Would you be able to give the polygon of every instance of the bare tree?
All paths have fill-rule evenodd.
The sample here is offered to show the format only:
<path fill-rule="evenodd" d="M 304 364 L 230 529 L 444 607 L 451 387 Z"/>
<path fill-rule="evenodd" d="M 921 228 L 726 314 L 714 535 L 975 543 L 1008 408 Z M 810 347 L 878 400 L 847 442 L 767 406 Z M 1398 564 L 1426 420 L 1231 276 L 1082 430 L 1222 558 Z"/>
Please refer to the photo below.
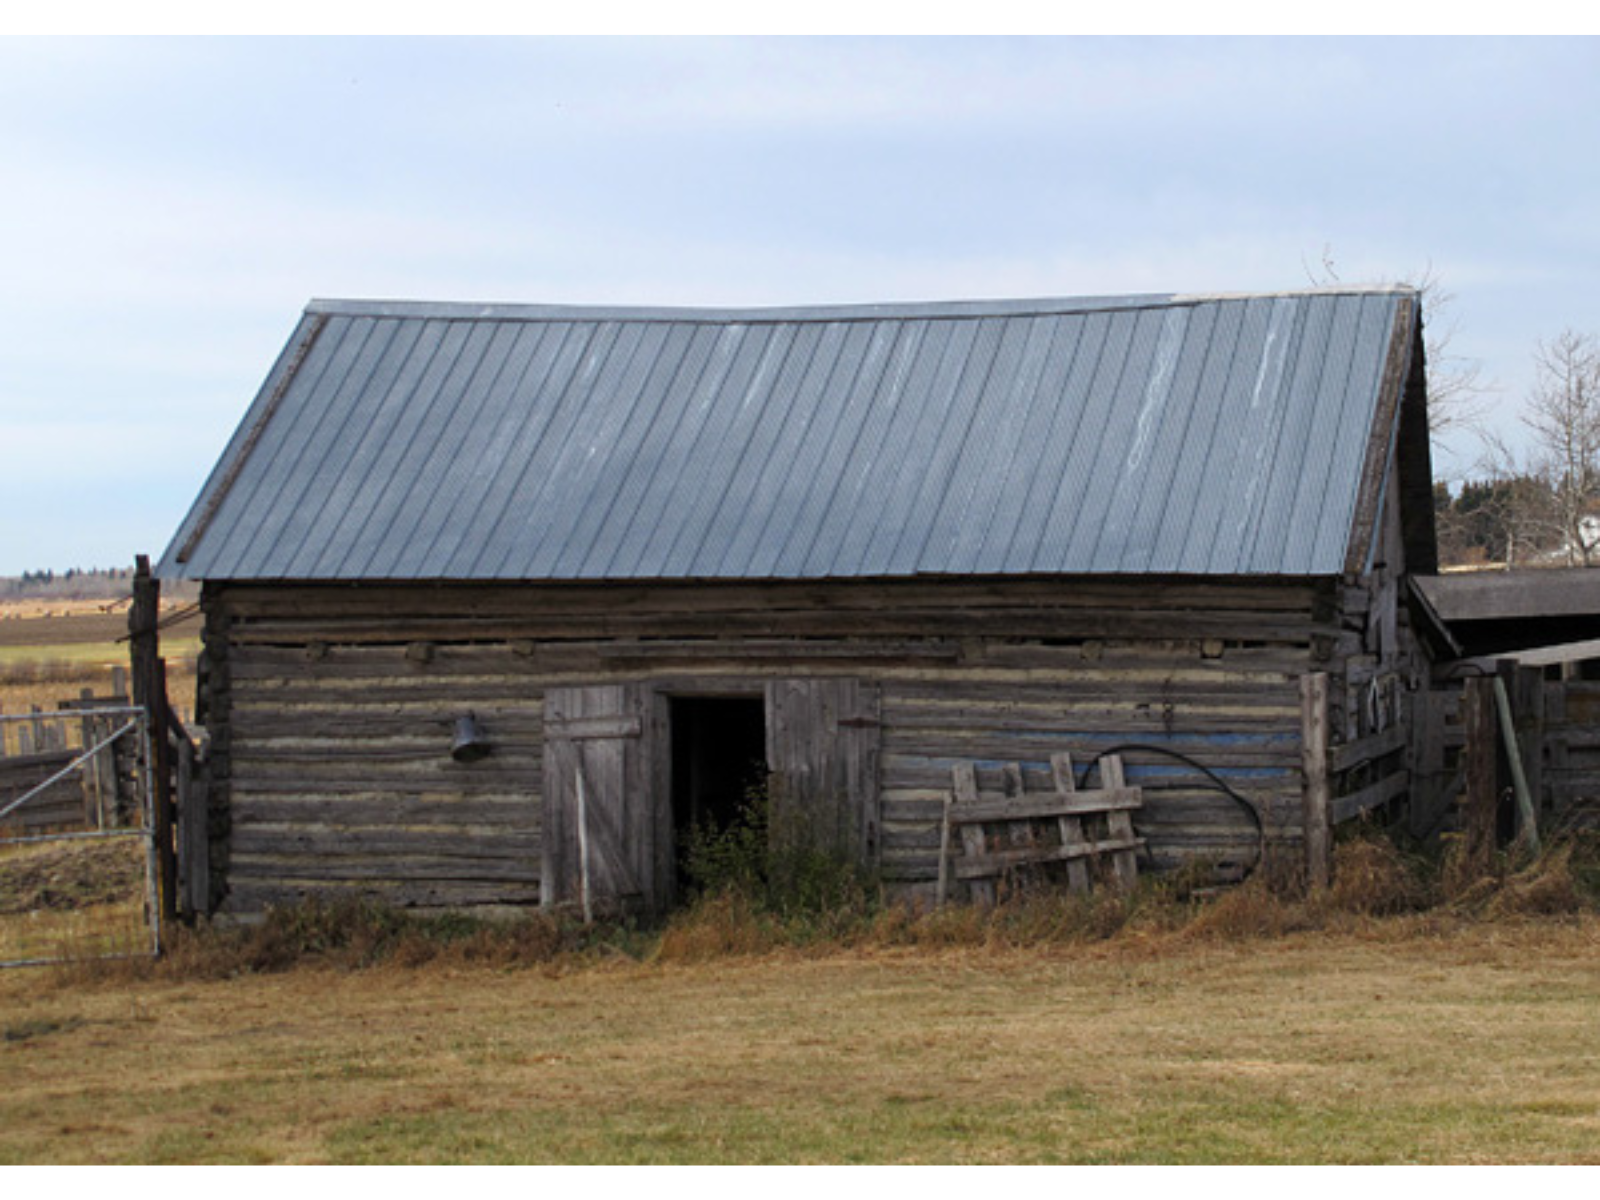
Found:
<path fill-rule="evenodd" d="M 1535 353 L 1536 378 L 1522 420 L 1534 438 L 1535 465 L 1548 486 L 1554 508 L 1551 517 L 1559 531 L 1561 548 L 1569 565 L 1591 566 L 1600 561 L 1600 347 L 1592 336 L 1567 330 L 1548 342 L 1540 342 Z"/>
<path fill-rule="evenodd" d="M 1481 377 L 1481 363 L 1451 351 L 1451 345 L 1459 328 L 1452 312 L 1456 296 L 1445 288 L 1430 261 L 1421 271 L 1382 283 L 1412 287 L 1422 299 L 1424 350 L 1427 367 L 1428 412 L 1430 436 L 1437 449 L 1444 435 L 1463 430 L 1481 430 L 1492 388 Z M 1313 267 L 1302 261 L 1302 266 L 1315 287 L 1342 283 L 1330 247 L 1324 247 L 1319 265 Z"/>
<path fill-rule="evenodd" d="M 1481 364 L 1475 360 L 1452 352 L 1451 345 L 1458 330 L 1453 311 L 1456 296 L 1444 288 L 1430 263 L 1422 272 L 1398 282 L 1415 288 L 1421 296 L 1424 322 L 1424 352 L 1427 364 L 1428 417 L 1431 439 L 1437 444 L 1445 434 L 1461 430 L 1479 430 L 1486 415 L 1491 388 L 1481 379 Z"/>

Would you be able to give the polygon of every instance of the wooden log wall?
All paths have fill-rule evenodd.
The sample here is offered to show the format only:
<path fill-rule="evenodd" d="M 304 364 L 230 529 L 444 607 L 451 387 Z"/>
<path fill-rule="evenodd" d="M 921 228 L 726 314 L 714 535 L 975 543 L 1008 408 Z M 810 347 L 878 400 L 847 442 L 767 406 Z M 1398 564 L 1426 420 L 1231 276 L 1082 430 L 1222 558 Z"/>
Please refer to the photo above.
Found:
<path fill-rule="evenodd" d="M 1331 783 L 1329 820 L 1335 826 L 1372 813 L 1385 818 L 1398 814 L 1402 805 L 1415 804 L 1422 770 L 1417 732 L 1426 721 L 1430 666 L 1428 655 L 1413 626 L 1413 614 L 1403 599 L 1408 542 L 1403 534 L 1399 477 L 1392 474 L 1380 516 L 1370 568 L 1363 574 L 1345 577 L 1337 592 L 1338 634 L 1333 646 L 1322 648 L 1329 679 L 1331 743 L 1328 766 Z"/>
<path fill-rule="evenodd" d="M 997 786 L 1005 763 L 1021 762 L 1030 787 L 1051 787 L 1050 755 L 1066 750 L 1080 765 L 1127 743 L 1170 749 L 1214 772 L 1257 806 L 1270 846 L 1297 855 L 1301 832 L 1300 683 L 1316 648 L 1338 640 L 1337 601 L 1310 583 L 1208 584 L 1144 579 L 1088 583 L 1069 581 L 510 588 L 476 586 L 288 587 L 208 585 L 199 710 L 211 737 L 212 865 L 224 911 L 250 913 L 310 894 L 360 891 L 400 905 L 533 904 L 539 896 L 543 692 L 548 688 L 647 679 L 666 694 L 760 694 L 766 680 L 850 676 L 876 685 L 881 696 L 879 865 L 885 880 L 909 891 L 931 890 L 937 878 L 940 818 L 954 763 L 975 762 L 982 787 Z M 1160 752 L 1123 748 L 1128 783 L 1145 789 L 1139 829 L 1157 870 L 1202 858 L 1237 873 L 1256 859 L 1256 824 L 1194 765 Z M 456 763 L 448 754 L 455 719 L 471 710 L 495 748 L 482 762 Z"/>

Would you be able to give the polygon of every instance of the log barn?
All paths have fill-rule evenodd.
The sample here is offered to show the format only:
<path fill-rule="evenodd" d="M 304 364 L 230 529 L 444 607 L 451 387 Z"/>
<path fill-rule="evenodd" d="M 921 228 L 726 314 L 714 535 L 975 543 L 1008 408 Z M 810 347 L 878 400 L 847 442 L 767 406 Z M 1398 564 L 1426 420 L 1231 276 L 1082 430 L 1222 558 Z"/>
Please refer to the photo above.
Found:
<path fill-rule="evenodd" d="M 205 730 L 209 908 L 246 919 L 272 905 L 353 892 L 417 908 L 563 905 L 584 894 L 657 913 L 681 895 L 681 839 L 697 823 L 725 821 L 759 778 L 830 845 L 870 869 L 893 895 L 931 896 L 953 769 L 970 767 L 985 787 L 1048 785 L 1052 757 L 1066 752 L 1086 777 L 1113 750 L 1144 797 L 1136 818 L 1141 870 L 1199 863 L 1230 879 L 1262 865 L 1325 871 L 1330 824 L 1405 799 L 1409 721 L 1428 664 L 1413 575 L 1436 570 L 1419 294 L 1403 287 L 1292 292 L 726 310 L 323 301 L 311 302 L 157 568 L 158 578 L 202 581 L 204 632 L 196 718 Z"/>

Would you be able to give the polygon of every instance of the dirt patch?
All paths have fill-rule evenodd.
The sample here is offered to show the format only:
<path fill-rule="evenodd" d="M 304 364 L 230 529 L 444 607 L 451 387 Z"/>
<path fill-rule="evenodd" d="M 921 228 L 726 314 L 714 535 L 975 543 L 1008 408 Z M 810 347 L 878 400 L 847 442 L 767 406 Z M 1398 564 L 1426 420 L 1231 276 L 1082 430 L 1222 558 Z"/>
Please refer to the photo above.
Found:
<path fill-rule="evenodd" d="M 138 893 L 143 884 L 145 867 L 141 852 L 142 844 L 135 839 L 28 845 L 0 850 L 0 916 L 43 910 L 72 910 L 118 903 Z"/>

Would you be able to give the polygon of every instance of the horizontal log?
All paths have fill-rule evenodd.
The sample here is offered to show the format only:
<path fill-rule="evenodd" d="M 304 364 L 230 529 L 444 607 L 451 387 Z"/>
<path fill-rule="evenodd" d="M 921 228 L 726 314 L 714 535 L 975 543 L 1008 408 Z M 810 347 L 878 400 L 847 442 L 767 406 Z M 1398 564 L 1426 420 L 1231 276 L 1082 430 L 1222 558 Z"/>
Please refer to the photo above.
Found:
<path fill-rule="evenodd" d="M 45 778 L 69 764 L 83 752 L 79 749 L 51 749 L 42 751 L 0 757 L 0 780 L 8 780 L 12 778 L 27 779 L 36 775 L 40 778 Z"/>
<path fill-rule="evenodd" d="M 536 833 L 495 826 L 460 827 L 451 825 L 410 828 L 307 826 L 236 824 L 230 835 L 230 851 L 235 855 L 280 855 L 304 858 L 341 858 L 354 855 L 370 856 L 375 860 L 398 856 L 425 857 L 431 861 L 469 866 L 480 863 L 519 862 L 540 856 L 540 839 Z"/>
<path fill-rule="evenodd" d="M 1204 837 L 1196 836 L 1182 843 L 1146 844 L 1139 854 L 1155 870 L 1175 870 L 1190 862 L 1230 865 L 1236 868 L 1252 865 L 1257 857 L 1259 844 L 1255 837 L 1217 835 Z M 934 849 L 885 855 L 880 865 L 880 876 L 886 884 L 934 883 L 939 877 L 939 853 Z M 1299 841 L 1297 833 L 1291 836 L 1269 838 L 1269 846 L 1291 848 Z"/>
<path fill-rule="evenodd" d="M 534 800 L 542 793 L 539 771 L 531 771 L 524 779 L 509 779 L 477 775 L 463 775 L 445 778 L 429 775 L 376 774 L 357 763 L 342 775 L 290 772 L 276 775 L 248 770 L 242 772 L 229 768 L 227 774 L 235 805 L 246 803 L 257 797 L 283 798 L 299 796 L 313 797 L 370 796 L 412 796 L 446 798 L 481 798 L 491 796 L 517 796 Z"/>
<path fill-rule="evenodd" d="M 951 825 L 963 825 L 994 821 L 1037 819 L 1087 815 L 1137 809 L 1141 803 L 1141 794 L 1138 788 L 1124 788 L 1065 793 L 1025 794 L 1021 796 L 1009 797 L 980 792 L 977 801 L 952 804 L 949 811 Z"/>
<path fill-rule="evenodd" d="M 1396 725 L 1385 731 L 1333 748 L 1330 754 L 1330 767 L 1335 772 L 1345 771 L 1363 763 L 1378 759 L 1405 747 L 1408 741 L 1409 727 L 1401 725 Z"/>
<path fill-rule="evenodd" d="M 883 762 L 881 781 L 883 790 L 890 793 L 905 790 L 924 790 L 941 787 L 948 789 L 952 762 L 911 761 Z M 1281 796 L 1300 796 L 1300 776 L 1298 771 L 1285 769 L 1246 774 L 1240 771 L 1221 768 L 1215 773 L 1236 790 L 1258 803 Z M 1146 805 L 1152 804 L 1157 796 L 1174 794 L 1223 795 L 1215 783 L 1202 773 L 1181 768 L 1160 775 L 1137 773 L 1129 780 L 1144 791 Z"/>
<path fill-rule="evenodd" d="M 1150 848 L 1221 842 L 1253 847 L 1258 842 L 1253 825 L 1241 819 L 1228 823 L 1152 826 L 1140 821 L 1135 821 L 1135 831 Z M 890 829 L 886 827 L 883 834 L 882 853 L 886 859 L 899 859 L 909 854 L 937 852 L 943 842 L 940 828 Z M 1299 836 L 1299 826 L 1292 828 L 1275 831 L 1280 836 Z"/>
<path fill-rule="evenodd" d="M 1109 733 L 1137 730 L 1144 734 L 1209 734 L 1298 741 L 1300 733 L 1281 710 L 1140 704 L 1092 705 L 1065 697 L 1052 711 L 1039 708 L 1000 710 L 951 706 L 938 710 L 888 706 L 883 714 L 884 725 L 906 731 L 1000 731 L 1071 732 L 1080 730 Z"/>
<path fill-rule="evenodd" d="M 488 757 L 465 764 L 452 759 L 448 739 L 432 744 L 403 743 L 399 744 L 324 742 L 253 739 L 236 730 L 232 742 L 232 758 L 235 771 L 256 770 L 266 774 L 323 769 L 377 772 L 389 771 L 432 774 L 447 778 L 462 777 L 517 777 L 540 762 L 540 746 L 531 744 L 520 747 L 498 744 Z"/>
<path fill-rule="evenodd" d="M 440 735 L 412 736 L 367 734 L 347 737 L 276 734 L 266 737 L 253 725 L 235 726 L 230 743 L 236 755 L 278 760 L 295 759 L 306 762 L 339 759 L 360 760 L 373 766 L 391 761 L 426 760 L 450 755 L 453 737 Z M 489 729 L 486 736 L 492 755 L 505 760 L 537 761 L 542 753 L 542 740 L 535 738 L 516 740 L 501 736 L 498 727 Z"/>
<path fill-rule="evenodd" d="M 1546 727 L 1546 743 L 1563 747 L 1570 751 L 1600 749 L 1600 727 L 1575 726 L 1566 726 Z"/>
<path fill-rule="evenodd" d="M 229 880 L 278 882 L 299 879 L 333 882 L 346 881 L 377 882 L 385 879 L 420 883 L 430 881 L 526 883 L 538 879 L 538 855 L 522 860 L 452 860 L 436 856 L 386 856 L 356 855 L 341 857 L 312 857 L 304 855 L 231 850 L 229 862 Z"/>
<path fill-rule="evenodd" d="M 1339 824 L 1390 801 L 1407 791 L 1410 784 L 1410 771 L 1401 770 L 1352 794 L 1334 798 L 1330 805 L 1330 819 L 1335 824 Z"/>
<path fill-rule="evenodd" d="M 1144 835 L 1159 839 L 1181 836 L 1186 830 L 1202 830 L 1236 832 L 1254 831 L 1255 823 L 1241 806 L 1227 797 L 1214 792 L 1208 796 L 1196 796 L 1153 804 L 1148 801 L 1134 813 L 1133 823 Z M 881 833 L 886 844 L 900 838 L 920 839 L 931 832 L 938 835 L 940 823 L 936 820 L 884 820 Z M 1285 805 L 1272 813 L 1261 813 L 1264 826 L 1274 829 L 1300 826 L 1300 816 Z"/>
<path fill-rule="evenodd" d="M 549 585 L 480 583 L 219 585 L 208 594 L 208 610 L 236 621 L 286 614 L 313 616 L 363 616 L 400 619 L 449 612 L 477 618 L 514 616 L 530 611 L 587 614 L 599 607 L 618 613 L 711 613 L 758 609 L 872 609 L 913 599 L 924 604 L 954 607 L 1102 606 L 1137 596 L 1147 608 L 1179 611 L 1208 608 L 1265 612 L 1310 612 L 1317 597 L 1317 585 L 1303 580 L 1197 580 L 1142 576 L 1123 580 L 1077 576 L 1068 578 L 959 580 L 885 580 L 814 583 L 622 583 Z"/>
<path fill-rule="evenodd" d="M 465 908 L 507 905 L 535 907 L 539 900 L 539 880 L 485 882 L 437 880 L 349 880 L 303 879 L 256 880 L 233 878 L 222 911 L 232 915 L 259 915 L 271 908 L 290 908 L 314 899 L 327 903 L 358 896 L 399 908 Z"/>
<path fill-rule="evenodd" d="M 1300 615 L 1202 611 L 1159 612 L 1129 596 L 1118 607 L 1084 608 L 1062 606 L 995 609 L 904 604 L 851 611 L 820 609 L 766 609 L 683 612 L 619 612 L 603 602 L 587 612 L 569 614 L 534 612 L 487 620 L 453 616 L 350 618 L 332 622 L 324 618 L 266 620 L 236 623 L 231 633 L 231 644 L 402 644 L 457 641 L 498 642 L 547 639 L 734 636 L 766 637 L 877 636 L 990 636 L 1066 638 L 1212 638 L 1258 644 L 1309 645 L 1314 637 L 1334 638 L 1339 631 L 1332 623 L 1314 622 Z"/>
<path fill-rule="evenodd" d="M 718 639 L 687 640 L 654 639 L 648 640 L 622 640 L 598 645 L 595 650 L 601 659 L 705 659 L 782 659 L 815 658 L 862 660 L 885 658 L 922 658 L 955 660 L 963 655 L 960 644 L 931 640 L 861 641 L 847 638 L 829 641 L 807 641 L 796 639 Z"/>
<path fill-rule="evenodd" d="M 417 796 L 365 793 L 349 796 L 308 795 L 300 788 L 291 796 L 267 798 L 256 796 L 236 797 L 231 816 L 235 828 L 257 824 L 277 825 L 299 823 L 353 827 L 422 825 L 508 828 L 537 835 L 542 815 L 542 802 L 537 796 L 507 795 L 465 798 L 452 795 Z"/>
<path fill-rule="evenodd" d="M 897 762 L 918 759 L 934 762 L 977 759 L 988 764 L 1020 760 L 1039 765 L 1053 754 L 1068 749 L 1080 764 L 1088 762 L 1099 752 L 1125 743 L 1170 744 L 1174 750 L 1213 769 L 1225 768 L 1290 769 L 1300 764 L 1298 744 L 1286 740 L 1254 739 L 1224 735 L 1229 740 L 1210 740 L 1201 735 L 1171 741 L 1140 730 L 1000 731 L 969 733 L 952 730 L 912 734 L 888 725 L 882 736 L 882 753 Z M 1140 761 L 1155 764 L 1158 760 L 1178 769 L 1182 764 L 1176 759 L 1144 753 Z"/>
<path fill-rule="evenodd" d="M 1140 838 L 1114 838 L 1070 846 L 1023 846 L 990 851 L 980 855 L 958 856 L 952 862 L 954 878 L 966 880 L 996 876 L 1018 867 L 1068 861 L 1125 851 L 1136 851 L 1144 844 Z"/>
<path fill-rule="evenodd" d="M 269 647 L 239 647 L 233 676 L 234 696 L 284 693 L 281 698 L 328 702 L 359 688 L 357 700 L 404 703 L 426 698 L 446 705 L 475 697 L 525 704 L 546 687 L 600 677 L 637 678 L 641 674 L 667 682 L 684 672 L 683 664 L 612 661 L 602 657 L 597 644 L 581 652 L 569 646 L 559 657 L 521 656 L 507 646 L 438 647 L 434 659 L 423 665 L 406 659 L 400 647 L 335 647 L 323 659 L 307 660 L 298 651 Z M 1048 689 L 1075 688 L 1084 699 L 1157 703 L 1217 703 L 1288 708 L 1296 692 L 1295 676 L 1218 667 L 1214 661 L 1154 654 L 1135 661 L 1047 659 L 1007 666 L 982 661 L 942 662 L 935 659 L 887 658 L 860 665 L 872 677 L 894 682 L 897 697 L 946 701 L 951 680 L 962 680 L 963 695 L 973 700 L 1020 701 L 1045 700 Z M 839 663 L 800 655 L 763 662 L 707 656 L 688 677 L 724 673 L 732 677 L 764 676 L 779 668 L 801 674 L 837 672 Z"/>
<path fill-rule="evenodd" d="M 1022 761 L 1025 771 L 1039 772 L 1054 752 L 1071 751 L 1081 779 L 1085 765 L 1101 753 L 1118 747 L 1124 739 L 1116 735 L 1092 736 L 1086 734 L 1068 739 L 1023 737 L 1002 739 L 954 738 L 919 743 L 906 740 L 886 729 L 880 761 L 885 779 L 895 779 L 894 787 L 940 786 L 939 781 L 926 781 L 926 771 L 948 772 L 960 762 L 976 762 L 981 772 L 999 771 L 1006 762 Z M 1178 753 L 1233 782 L 1232 777 L 1274 779 L 1298 773 L 1299 760 L 1278 747 L 1197 745 L 1185 742 Z M 1121 750 L 1125 764 L 1153 778 L 1204 777 L 1202 773 L 1178 759 L 1142 750 Z"/>
<path fill-rule="evenodd" d="M 354 664 L 380 663 L 419 678 L 473 670 L 520 675 L 597 663 L 620 653 L 633 659 L 659 654 L 734 661 L 751 656 L 802 659 L 820 656 L 955 658 L 957 652 L 969 665 L 1116 672 L 1178 669 L 1195 681 L 1250 677 L 1291 683 L 1305 667 L 1304 653 L 1262 649 L 1232 649 L 1219 658 L 1199 657 L 1196 642 L 1175 641 L 1158 635 L 1062 645 L 1014 640 L 1003 626 L 957 642 L 925 636 L 888 642 L 840 636 L 826 637 L 799 635 L 784 639 L 730 638 L 722 630 L 695 640 L 591 638 L 554 641 L 502 639 L 466 644 L 442 642 L 426 663 L 407 656 L 400 638 L 386 644 L 316 642 L 317 654 L 309 654 L 306 642 L 243 641 L 233 647 L 229 670 L 242 678 L 259 664 L 272 664 L 280 673 L 314 675 L 359 668 Z M 324 637 L 336 637 L 336 631 L 321 631 Z"/>
<path fill-rule="evenodd" d="M 268 736 L 438 736 L 441 730 L 453 731 L 457 717 L 469 709 L 465 704 L 458 710 L 441 706 L 437 700 L 418 698 L 395 703 L 356 699 L 350 702 L 321 697 L 308 702 L 287 701 L 273 694 L 251 693 L 232 708 L 231 717 L 235 723 L 249 723 L 252 729 Z M 542 704 L 534 707 L 476 703 L 470 709 L 481 724 L 524 739 L 541 737 L 543 731 Z"/>
<path fill-rule="evenodd" d="M 1292 680 L 1308 668 L 1307 648 L 1298 641 L 1281 645 L 1241 645 L 1236 642 L 1225 645 L 1221 654 L 1205 654 L 1217 647 L 1207 639 L 1174 640 L 1165 638 L 1149 638 L 1140 640 L 1100 639 L 1065 643 L 1058 641 L 979 641 L 969 646 L 968 661 L 1013 666 L 1092 664 L 1105 669 L 1147 668 L 1156 663 L 1179 664 L 1191 672 L 1218 674 L 1248 673 L 1268 678 Z"/>
<path fill-rule="evenodd" d="M 1268 707 L 1286 706 L 1290 697 L 1298 695 L 1298 682 L 1248 672 L 1202 671 L 1167 661 L 1135 666 L 1106 666 L 1100 663 L 1063 664 L 1049 671 L 1018 669 L 1007 671 L 966 667 L 955 673 L 917 677 L 895 674 L 885 691 L 885 702 L 930 705 L 984 703 L 1045 706 L 1063 695 L 1077 700 L 1116 704 L 1138 703 L 1259 704 Z M 952 694 L 950 680 L 959 679 L 962 690 Z"/>

